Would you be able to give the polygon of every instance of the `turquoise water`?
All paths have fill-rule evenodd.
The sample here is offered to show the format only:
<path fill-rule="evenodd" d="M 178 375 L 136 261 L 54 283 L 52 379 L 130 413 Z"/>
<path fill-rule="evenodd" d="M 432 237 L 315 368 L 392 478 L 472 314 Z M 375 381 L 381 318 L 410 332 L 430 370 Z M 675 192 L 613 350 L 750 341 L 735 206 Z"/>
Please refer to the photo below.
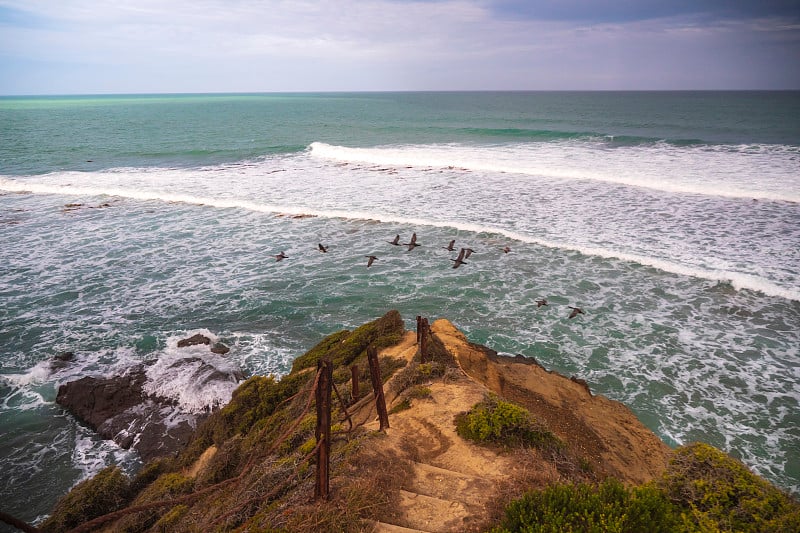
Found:
<path fill-rule="evenodd" d="M 176 357 L 175 340 L 200 330 L 233 347 L 227 359 L 249 374 L 287 372 L 292 359 L 335 330 L 353 327 L 396 307 L 412 328 L 415 315 L 450 318 L 470 339 L 506 353 L 535 357 L 549 368 L 586 378 L 594 391 L 627 403 L 646 424 L 671 445 L 700 439 L 725 449 L 780 486 L 800 491 L 800 92 L 576 93 L 402 93 L 255 95 L 199 95 L 0 98 L 0 406 L 0 493 L 6 510 L 31 521 L 42 517 L 70 486 L 111 462 L 135 470 L 137 457 L 95 437 L 54 403 L 57 385 L 81 375 L 118 373 L 138 361 Z M 230 390 L 197 390 L 179 399 L 186 411 L 227 398 Z M 446 245 L 450 239 L 477 252 L 456 271 Z M 63 351 L 76 352 L 75 364 L 54 370 L 48 361 Z M 415 231 L 422 246 L 412 251 L 386 243 L 399 233 L 403 243 Z M 177 376 L 152 376 L 154 389 L 169 391 Z M 568 305 L 582 306 L 586 314 L 567 320 Z M 551 301 L 547 308 L 535 307 L 539 296 Z M 319 241 L 330 246 L 327 255 L 317 251 Z M 379 257 L 368 270 L 365 255 Z M 290 258 L 275 263 L 280 250 Z"/>

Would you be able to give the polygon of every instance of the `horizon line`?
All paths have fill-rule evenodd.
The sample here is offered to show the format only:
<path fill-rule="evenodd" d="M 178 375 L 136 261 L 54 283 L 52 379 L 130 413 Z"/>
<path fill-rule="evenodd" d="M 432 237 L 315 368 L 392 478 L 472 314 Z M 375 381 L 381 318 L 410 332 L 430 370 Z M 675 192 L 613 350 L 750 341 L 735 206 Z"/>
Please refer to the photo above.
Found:
<path fill-rule="evenodd" d="M 700 93 L 723 92 L 733 93 L 738 92 L 800 92 L 800 88 L 764 89 L 734 89 L 725 89 L 431 89 L 409 90 L 296 90 L 274 91 L 208 91 L 188 92 L 184 91 L 164 92 L 142 92 L 54 93 L 0 94 L 0 98 L 64 97 L 141 96 L 178 96 L 273 95 L 332 94 L 394 94 L 403 93 L 407 94 L 422 93 L 616 93 Z"/>

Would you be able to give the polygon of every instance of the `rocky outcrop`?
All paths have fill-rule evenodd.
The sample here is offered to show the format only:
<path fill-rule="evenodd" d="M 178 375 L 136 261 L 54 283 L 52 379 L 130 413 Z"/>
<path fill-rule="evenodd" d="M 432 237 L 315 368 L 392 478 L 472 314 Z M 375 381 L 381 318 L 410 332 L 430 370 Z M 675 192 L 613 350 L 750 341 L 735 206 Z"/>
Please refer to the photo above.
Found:
<path fill-rule="evenodd" d="M 206 417 L 205 413 L 180 416 L 174 402 L 164 398 L 154 397 L 145 393 L 143 387 L 146 380 L 146 372 L 144 366 L 133 369 L 124 375 L 111 377 L 85 377 L 60 386 L 56 401 L 98 433 L 103 438 L 113 440 L 122 447 L 135 449 L 145 462 L 157 457 L 175 454 L 185 446 L 198 422 Z"/>
<path fill-rule="evenodd" d="M 211 344 L 211 339 L 204 335 L 198 333 L 190 337 L 178 341 L 177 346 L 179 348 L 197 345 L 210 345 L 210 352 L 225 356 L 231 349 L 219 342 Z"/>
<path fill-rule="evenodd" d="M 462 370 L 471 378 L 483 384 L 493 392 L 526 408 L 573 448 L 575 452 L 592 462 L 598 470 L 629 483 L 644 483 L 661 474 L 666 467 L 671 450 L 658 436 L 642 424 L 631 410 L 623 404 L 600 395 L 592 395 L 585 380 L 574 377 L 568 378 L 556 372 L 547 370 L 531 358 L 502 356 L 484 347 L 473 344 L 447 320 L 439 319 L 432 326 L 432 332 L 454 356 Z"/>
<path fill-rule="evenodd" d="M 88 376 L 59 386 L 56 401 L 105 439 L 113 440 L 122 447 L 135 449 L 145 462 L 157 457 L 174 455 L 185 447 L 198 424 L 215 409 L 222 406 L 230 397 L 223 397 L 226 387 L 231 392 L 243 377 L 240 371 L 205 356 L 193 351 L 184 356 L 166 355 L 159 360 L 133 367 L 122 374 L 108 377 Z M 208 337 L 198 334 L 178 342 L 178 348 L 208 344 L 211 353 L 222 354 L 230 350 L 220 343 L 212 343 Z M 72 357 L 56 357 L 52 363 L 62 365 L 70 364 Z"/>

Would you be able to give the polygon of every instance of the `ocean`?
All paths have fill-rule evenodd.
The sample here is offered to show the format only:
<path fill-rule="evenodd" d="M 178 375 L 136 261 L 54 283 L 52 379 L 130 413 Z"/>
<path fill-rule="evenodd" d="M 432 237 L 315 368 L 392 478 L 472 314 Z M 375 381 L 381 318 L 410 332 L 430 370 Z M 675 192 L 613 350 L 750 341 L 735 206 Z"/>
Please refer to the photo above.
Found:
<path fill-rule="evenodd" d="M 386 93 L 138 95 L 0 98 L 0 498 L 3 510 L 31 522 L 41 520 L 70 487 L 111 463 L 133 472 L 141 464 L 135 454 L 100 439 L 54 402 L 58 385 L 85 375 L 118 374 L 138 362 L 180 357 L 176 340 L 200 331 L 232 348 L 208 364 L 241 368 L 245 375 L 287 373 L 293 360 L 330 333 L 359 325 L 397 308 L 412 329 L 417 315 L 449 319 L 471 339 L 505 354 L 534 357 L 547 368 L 586 379 L 593 392 L 626 403 L 643 422 L 671 446 L 701 440 L 725 450 L 783 489 L 800 493 L 800 92 L 458 92 L 450 93 Z M 187 412 L 228 400 L 232 388 L 197 389 L 182 376 L 152 372 L 149 389 L 174 397 Z M 457 270 L 448 243 L 475 251 Z M 403 244 L 415 233 L 420 246 L 413 250 L 388 244 L 398 234 Z M 67 351 L 76 354 L 70 365 L 52 366 L 52 358 Z M 585 313 L 569 320 L 570 305 Z"/>

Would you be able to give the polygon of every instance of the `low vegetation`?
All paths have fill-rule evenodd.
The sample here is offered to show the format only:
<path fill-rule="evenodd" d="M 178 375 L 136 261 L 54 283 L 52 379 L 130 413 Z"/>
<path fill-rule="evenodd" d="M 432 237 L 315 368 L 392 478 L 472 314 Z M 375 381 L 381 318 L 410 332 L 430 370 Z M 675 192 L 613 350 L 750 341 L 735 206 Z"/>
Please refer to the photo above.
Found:
<path fill-rule="evenodd" d="M 543 425 L 537 422 L 527 410 L 515 404 L 500 399 L 494 395 L 487 395 L 483 401 L 476 405 L 469 411 L 457 417 L 456 424 L 457 431 L 463 438 L 480 443 L 488 443 L 506 446 L 530 446 L 539 448 L 552 447 L 557 448 L 561 446 L 560 440 Z"/>
<path fill-rule="evenodd" d="M 314 435 L 315 419 L 309 400 L 318 361 L 324 357 L 334 360 L 334 378 L 346 402 L 350 399 L 348 364 L 358 364 L 364 385 L 370 382 L 365 350 L 370 346 L 378 349 L 395 344 L 403 337 L 404 326 L 398 311 L 391 312 L 354 330 L 333 333 L 295 361 L 292 372 L 281 379 L 270 376 L 254 376 L 241 384 L 225 407 L 211 415 L 197 430 L 193 440 L 178 457 L 158 460 L 147 465 L 131 480 L 118 468 L 108 468 L 77 486 L 59 502 L 51 515 L 40 527 L 45 532 L 62 532 L 116 510 L 125 509 L 125 515 L 111 523 L 110 530 L 127 532 L 162 531 L 226 531 L 244 524 L 252 524 L 258 531 L 318 531 L 326 523 L 343 531 L 359 531 L 360 518 L 368 517 L 375 504 L 375 482 L 401 484 L 404 474 L 395 471 L 389 477 L 384 466 L 362 456 L 359 442 L 372 435 L 348 435 L 341 424 L 333 424 L 334 444 L 331 460 L 333 468 L 348 471 L 348 463 L 364 468 L 351 488 L 340 492 L 348 501 L 337 501 L 328 506 L 311 505 L 308 501 L 312 472 L 307 456 L 316 446 Z M 185 474 L 199 457 L 213 445 L 217 449 L 196 479 Z M 382 356 L 381 368 L 384 381 L 405 365 L 404 361 Z M 176 504 L 152 508 L 148 504 L 171 501 Z M 342 419 L 338 402 L 333 413 L 334 420 Z M 303 508 L 306 514 L 296 514 L 291 510 Z"/>
<path fill-rule="evenodd" d="M 527 493 L 507 506 L 505 519 L 492 533 L 521 532 L 536 533 L 575 532 L 665 532 L 707 533 L 718 532 L 787 533 L 800 531 L 800 503 L 748 470 L 743 464 L 711 446 L 697 443 L 676 450 L 669 467 L 661 479 L 645 485 L 627 488 L 614 479 L 607 479 L 598 484 L 562 484 Z"/>
<path fill-rule="evenodd" d="M 107 513 L 115 511 L 126 505 L 132 499 L 131 488 L 128 477 L 117 467 L 111 466 L 100 471 L 92 478 L 84 481 L 75 486 L 66 496 L 59 501 L 49 518 L 42 524 L 41 529 L 45 531 L 67 531 L 87 521 Z"/>
<path fill-rule="evenodd" d="M 508 506 L 505 519 L 500 527 L 495 528 L 491 533 L 523 532 L 534 533 L 566 533 L 573 532 L 600 533 L 611 532 L 672 533 L 679 524 L 679 519 L 672 505 L 659 490 L 651 486 L 637 487 L 628 490 L 616 479 L 608 479 L 598 485 L 580 484 L 554 485 L 540 491 L 529 492 Z"/>

